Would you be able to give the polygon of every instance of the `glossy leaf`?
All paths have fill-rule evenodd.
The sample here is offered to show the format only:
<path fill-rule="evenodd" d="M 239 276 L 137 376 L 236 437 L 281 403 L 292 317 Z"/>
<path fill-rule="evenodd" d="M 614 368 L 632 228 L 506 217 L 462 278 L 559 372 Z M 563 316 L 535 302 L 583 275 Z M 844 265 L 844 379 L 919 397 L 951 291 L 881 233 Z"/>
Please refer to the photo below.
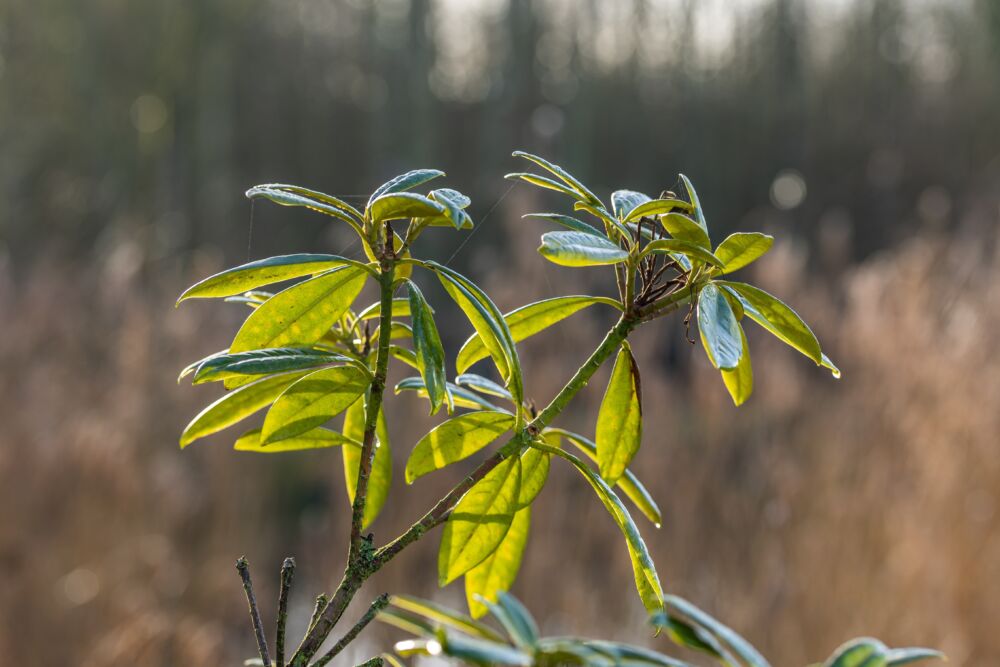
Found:
<path fill-rule="evenodd" d="M 520 648 L 530 651 L 536 646 L 539 638 L 539 632 L 536 622 L 524 606 L 515 598 L 504 591 L 498 591 L 496 604 L 483 599 L 491 613 L 501 624 L 513 642 Z"/>
<path fill-rule="evenodd" d="M 756 233 L 735 233 L 726 238 L 717 248 L 715 254 L 723 263 L 726 272 L 735 271 L 748 265 L 769 251 L 773 244 L 774 239 L 771 235 Z"/>
<path fill-rule="evenodd" d="M 359 223 L 361 215 L 356 209 L 345 202 L 329 195 L 297 186 L 282 184 L 264 184 L 249 189 L 245 194 L 248 199 L 264 198 L 283 206 L 302 207 L 336 218 L 348 223 L 358 233 L 363 235 L 362 229 Z"/>
<path fill-rule="evenodd" d="M 697 318 L 701 340 L 711 363 L 717 368 L 726 369 L 737 369 L 743 349 L 739 324 L 727 300 L 715 284 L 709 283 L 703 287 L 698 296 L 697 309 Z"/>
<path fill-rule="evenodd" d="M 202 410 L 187 426 L 180 437 L 180 447 L 185 447 L 195 440 L 219 431 L 251 415 L 272 402 L 290 385 L 305 375 L 304 370 L 267 377 L 229 392 Z"/>
<path fill-rule="evenodd" d="M 615 484 L 623 474 L 641 445 L 642 413 L 638 372 L 628 346 L 624 342 L 618 354 L 597 418 L 596 435 L 597 458 L 602 477 L 610 484 Z"/>
<path fill-rule="evenodd" d="M 504 412 L 501 408 L 483 398 L 478 394 L 463 387 L 448 383 L 447 388 L 449 397 L 448 402 L 454 406 L 479 410 L 487 410 L 499 412 Z M 421 377 L 411 377 L 400 381 L 395 387 L 395 394 L 408 390 L 415 391 L 420 396 L 426 398 L 427 394 Z"/>
<path fill-rule="evenodd" d="M 501 635 L 488 626 L 469 617 L 432 602 L 405 595 L 395 595 L 390 598 L 390 604 L 401 609 L 421 615 L 429 619 L 460 631 L 494 641 L 503 641 Z"/>
<path fill-rule="evenodd" d="M 534 163 L 553 174 L 577 193 L 584 199 L 596 203 L 601 202 L 592 192 L 577 179 L 563 168 L 548 161 L 543 158 L 521 151 L 516 151 L 511 154 L 515 157 L 522 157 Z"/>
<path fill-rule="evenodd" d="M 642 193 L 629 190 L 619 190 L 612 193 L 611 197 L 613 214 L 621 220 L 627 219 L 633 210 L 637 207 L 651 201 L 650 197 Z"/>
<path fill-rule="evenodd" d="M 560 265 L 574 267 L 619 264 L 628 258 L 629 253 L 607 239 L 586 233 L 570 231 L 561 232 L 549 232 L 542 235 L 542 243 L 538 250 L 546 259 Z"/>
<path fill-rule="evenodd" d="M 629 214 L 625 217 L 625 222 L 630 222 L 637 221 L 644 217 L 654 217 L 664 215 L 679 210 L 687 213 L 691 212 L 691 206 L 682 200 L 670 198 L 660 198 L 662 199 L 649 200 L 631 210 Z"/>
<path fill-rule="evenodd" d="M 390 193 L 401 192 L 412 188 L 434 179 L 446 175 L 442 171 L 434 169 L 416 169 L 395 177 L 375 189 L 368 202 L 368 208 L 370 208 L 376 199 L 383 195 Z"/>
<path fill-rule="evenodd" d="M 431 191 L 428 195 L 429 198 L 445 207 L 445 215 L 456 229 L 471 228 L 473 225 L 471 218 L 463 209 L 467 207 L 472 202 L 469 198 L 463 194 L 455 190 L 447 188 L 443 188 Z"/>
<path fill-rule="evenodd" d="M 372 201 L 369 207 L 369 215 L 373 221 L 380 222 L 403 218 L 410 218 L 431 217 L 444 214 L 446 210 L 443 205 L 422 195 L 404 192 L 397 192 L 390 194 L 385 194 Z"/>
<path fill-rule="evenodd" d="M 692 242 L 679 239 L 658 239 L 647 244 L 643 251 L 643 256 L 653 253 L 662 254 L 683 254 L 694 260 L 700 261 L 720 268 L 724 266 L 722 260 L 703 247 Z"/>
<path fill-rule="evenodd" d="M 440 643 L 441 652 L 464 663 L 472 663 L 486 666 L 497 665 L 512 665 L 520 667 L 529 667 L 533 664 L 532 659 L 528 654 L 513 647 L 480 639 L 476 639 L 453 633 L 443 632 Z"/>
<path fill-rule="evenodd" d="M 574 202 L 574 210 L 582 210 L 587 212 L 604 222 L 609 235 L 614 236 L 609 230 L 614 228 L 617 232 L 626 243 L 631 243 L 631 236 L 628 229 L 599 203 L 593 204 L 581 201 Z"/>
<path fill-rule="evenodd" d="M 545 177 L 523 172 L 507 173 L 504 178 L 510 180 L 518 179 L 539 187 L 555 191 L 577 199 L 580 195 L 571 188 L 555 180 Z"/>
<path fill-rule="evenodd" d="M 521 466 L 519 457 L 509 457 L 497 466 L 471 488 L 457 505 L 444 526 L 439 553 L 438 565 L 439 583 L 443 586 L 472 569 L 492 554 L 502 541 L 509 528 L 515 513 L 520 484 Z"/>
<path fill-rule="evenodd" d="M 707 222 L 704 212 L 697 194 L 693 185 L 689 178 L 683 174 L 678 175 L 683 183 L 692 207 L 695 220 L 700 227 L 705 230 L 706 235 L 708 231 Z"/>
<path fill-rule="evenodd" d="M 248 431 L 235 442 L 234 449 L 240 451 L 247 451 L 259 453 L 275 453 L 326 448 L 338 446 L 344 446 L 360 448 L 361 443 L 351 439 L 335 431 L 324 428 L 315 428 L 293 437 L 267 445 L 261 444 L 260 439 L 261 428 Z"/>
<path fill-rule="evenodd" d="M 487 378 L 475 374 L 465 373 L 455 378 L 455 383 L 460 386 L 468 387 L 480 393 L 505 399 L 509 401 L 513 401 L 513 397 L 507 389 Z"/>
<path fill-rule="evenodd" d="M 327 272 L 299 283 L 278 293 L 251 313 L 239 330 L 229 351 L 234 353 L 263 348 L 306 346 L 314 344 L 336 323 L 360 292 L 365 283 L 367 275 L 363 270 L 352 267 L 344 267 Z"/>
<path fill-rule="evenodd" d="M 719 284 L 731 289 L 739 296 L 744 308 L 746 315 L 784 342 L 799 351 L 819 365 L 823 364 L 823 357 L 818 340 L 805 322 L 788 306 L 772 295 L 754 286 L 744 283 L 725 281 L 718 281 Z"/>
<path fill-rule="evenodd" d="M 432 414 L 437 412 L 446 399 L 446 376 L 444 352 L 438 331 L 429 307 L 419 288 L 413 282 L 407 281 L 407 285 L 412 323 L 412 337 L 417 364 L 430 400 Z"/>
<path fill-rule="evenodd" d="M 517 505 L 518 509 L 526 508 L 533 502 L 546 483 L 550 467 L 550 454 L 533 447 L 530 447 L 520 454 L 522 471 L 521 485 Z M 544 439 L 548 440 L 548 436 Z"/>
<path fill-rule="evenodd" d="M 434 428 L 418 442 L 411 453 L 406 465 L 405 477 L 408 484 L 424 475 L 466 458 L 488 445 L 513 427 L 515 420 L 514 416 L 505 412 L 478 411 L 461 415 L 448 420 Z"/>
<path fill-rule="evenodd" d="M 737 323 L 741 340 L 742 350 L 738 365 L 735 369 L 721 369 L 723 381 L 733 400 L 735 405 L 739 406 L 747 400 L 753 391 L 753 374 L 750 353 L 745 333 L 742 327 Z"/>
<path fill-rule="evenodd" d="M 618 302 L 604 297 L 578 296 L 566 296 L 543 300 L 517 308 L 503 316 L 514 342 L 519 342 L 532 336 L 583 309 L 598 303 L 608 304 L 620 309 Z M 478 334 L 474 334 L 463 345 L 456 358 L 456 366 L 459 373 L 464 373 L 470 366 L 489 354 Z"/>
<path fill-rule="evenodd" d="M 673 615 L 678 615 L 693 623 L 697 627 L 709 633 L 721 642 L 749 667 L 770 667 L 768 661 L 743 637 L 696 606 L 680 597 L 669 595 L 664 600 L 666 613 Z"/>
<path fill-rule="evenodd" d="M 605 234 L 594 227 L 573 217 L 556 213 L 528 213 L 522 217 L 534 217 L 552 221 L 574 231 L 591 234 L 600 237 L 606 238 Z"/>
<path fill-rule="evenodd" d="M 261 443 L 265 445 L 302 434 L 324 423 L 345 410 L 354 403 L 370 384 L 372 378 L 353 366 L 340 366 L 311 372 L 288 387 L 275 401 L 265 418 L 262 429 Z"/>
<path fill-rule="evenodd" d="M 694 220 L 686 215 L 679 213 L 674 212 L 661 216 L 659 219 L 662 226 L 673 238 L 691 242 L 708 250 L 711 250 L 711 242 L 706 230 Z"/>
<path fill-rule="evenodd" d="M 515 514 L 509 530 L 496 550 L 480 564 L 465 574 L 466 597 L 471 615 L 475 618 L 481 618 L 489 609 L 478 597 L 496 603 L 500 592 L 509 590 L 516 578 L 526 544 L 530 525 L 530 507 L 526 507 Z"/>
<path fill-rule="evenodd" d="M 320 274 L 337 267 L 358 264 L 353 260 L 329 254 L 295 254 L 278 256 L 252 262 L 229 269 L 209 277 L 188 288 L 178 299 L 178 303 L 191 298 L 213 298 L 234 296 L 260 286 L 284 281 L 309 275 Z"/>
<path fill-rule="evenodd" d="M 225 353 L 205 360 L 197 366 L 192 379 L 193 384 L 198 384 L 234 378 L 252 380 L 254 375 L 263 375 L 295 370 L 306 369 L 333 363 L 345 363 L 351 361 L 346 356 L 326 350 L 307 348 L 270 348 L 233 354 Z"/>
<path fill-rule="evenodd" d="M 392 476 L 392 454 L 384 414 L 380 411 L 376 424 L 375 452 L 368 484 L 367 497 L 363 518 L 362 527 L 367 528 L 377 517 L 384 506 L 391 486 Z M 342 452 L 346 487 L 349 503 L 353 504 L 360 466 L 361 448 L 343 447 Z M 363 443 L 365 415 L 364 399 L 361 399 L 348 408 L 345 414 L 343 429 L 344 435 Z"/>
<path fill-rule="evenodd" d="M 392 313 L 394 317 L 410 317 L 410 302 L 408 298 L 393 298 Z M 360 311 L 356 318 L 360 321 L 374 319 L 379 319 L 381 315 L 381 303 L 377 301 Z M 434 309 L 431 309 L 432 314 Z"/>

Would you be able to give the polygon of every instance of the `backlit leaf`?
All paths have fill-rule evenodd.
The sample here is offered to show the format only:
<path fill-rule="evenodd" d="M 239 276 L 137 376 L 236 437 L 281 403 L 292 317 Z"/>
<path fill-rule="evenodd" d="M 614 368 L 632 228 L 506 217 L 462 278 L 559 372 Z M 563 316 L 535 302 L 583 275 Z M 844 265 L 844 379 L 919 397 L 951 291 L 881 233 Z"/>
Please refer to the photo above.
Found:
<path fill-rule="evenodd" d="M 406 465 L 405 476 L 408 484 L 424 475 L 466 458 L 488 445 L 513 427 L 515 419 L 513 415 L 503 412 L 478 411 L 461 415 L 448 420 L 434 428 L 418 442 L 412 451 Z"/>
<path fill-rule="evenodd" d="M 701 261 L 717 267 L 722 268 L 723 264 L 722 260 L 703 247 L 692 242 L 679 239 L 673 238 L 669 239 L 658 239 L 647 244 L 643 251 L 643 256 L 653 253 L 674 255 L 678 253 L 686 255 L 691 259 Z"/>
<path fill-rule="evenodd" d="M 681 173 L 679 176 L 683 182 L 693 210 L 695 220 L 700 227 L 705 230 L 706 235 L 708 231 L 706 218 L 698 196 L 692 183 L 688 177 Z"/>
<path fill-rule="evenodd" d="M 262 429 L 261 443 L 265 445 L 298 435 L 317 427 L 345 410 L 357 400 L 371 382 L 372 378 L 353 366 L 340 366 L 311 372 L 287 388 L 275 401 L 265 418 Z"/>
<path fill-rule="evenodd" d="M 541 491 L 547 481 L 550 465 L 550 454 L 533 447 L 528 447 L 520 456 L 522 464 L 522 473 L 521 486 L 517 506 L 521 509 L 529 506 Z M 545 436 L 546 442 L 551 436 Z"/>
<path fill-rule="evenodd" d="M 507 389 L 487 378 L 475 374 L 465 373 L 455 378 L 455 383 L 460 386 L 468 387 L 480 393 L 505 399 L 509 401 L 513 401 L 513 397 Z"/>
<path fill-rule="evenodd" d="M 825 663 L 825 667 L 885 667 L 888 648 L 878 639 L 864 637 L 851 640 L 838 648 Z"/>
<path fill-rule="evenodd" d="M 274 453 L 326 448 L 338 446 L 343 446 L 360 448 L 361 443 L 346 437 L 335 431 L 324 428 L 315 428 L 296 436 L 268 445 L 261 445 L 260 440 L 261 429 L 257 428 L 247 432 L 237 440 L 234 446 L 234 450 L 262 453 Z"/>
<path fill-rule="evenodd" d="M 737 369 L 743 350 L 739 324 L 727 300 L 716 285 L 710 283 L 704 286 L 698 296 L 697 309 L 697 317 L 701 340 L 711 363 L 717 368 L 728 369 Z"/>
<path fill-rule="evenodd" d="M 454 406 L 479 410 L 487 410 L 499 412 L 504 412 L 501 408 L 483 398 L 478 394 L 463 387 L 448 382 L 447 387 L 449 396 L 448 402 Z M 421 377 L 409 377 L 399 382 L 395 387 L 395 393 L 398 394 L 402 391 L 409 390 L 416 391 L 419 396 L 426 398 L 427 394 Z"/>
<path fill-rule="evenodd" d="M 401 595 L 395 595 L 390 598 L 390 604 L 401 609 L 418 614 L 434 621 L 472 635 L 495 641 L 503 641 L 501 635 L 488 626 L 465 615 L 456 612 L 439 604 L 409 596 Z"/>
<path fill-rule="evenodd" d="M 376 424 L 375 452 L 369 479 L 365 510 L 362 524 L 365 529 L 375 520 L 386 502 L 392 479 L 392 456 L 388 432 L 383 414 L 380 410 Z M 343 447 L 342 452 L 346 487 L 349 503 L 353 504 L 360 466 L 361 448 L 351 447 Z M 343 430 L 344 435 L 362 443 L 364 435 L 365 409 L 364 400 L 360 399 L 349 407 L 345 414 Z"/>
<path fill-rule="evenodd" d="M 730 628 L 688 601 L 676 596 L 670 595 L 664 599 L 666 613 L 673 615 L 679 615 L 692 623 L 697 627 L 708 632 L 716 639 L 721 642 L 749 667 L 770 667 L 768 661 L 745 639 Z"/>
<path fill-rule="evenodd" d="M 351 361 L 343 355 L 325 350 L 306 348 L 270 348 L 263 350 L 254 350 L 233 354 L 226 353 L 214 356 L 202 362 L 195 371 L 192 380 L 194 384 L 223 380 L 234 377 L 252 381 L 254 375 L 263 375 L 294 370 L 299 370 L 332 363 L 343 363 Z"/>
<path fill-rule="evenodd" d="M 719 284 L 731 289 L 739 296 L 743 304 L 746 315 L 784 342 L 799 351 L 819 365 L 823 365 L 824 360 L 819 342 L 809 327 L 791 308 L 772 295 L 754 286 L 744 283 L 725 281 L 718 281 Z"/>
<path fill-rule="evenodd" d="M 447 188 L 443 188 L 431 191 L 428 195 L 429 198 L 442 205 L 445 209 L 445 215 L 451 222 L 456 229 L 471 228 L 473 225 L 471 218 L 463 209 L 467 207 L 471 202 L 470 198 L 455 190 Z"/>
<path fill-rule="evenodd" d="M 446 175 L 442 171 L 434 169 L 415 169 L 395 177 L 375 189 L 368 202 L 369 209 L 375 200 L 379 197 L 386 194 L 404 191 L 417 186 L 434 179 Z"/>
<path fill-rule="evenodd" d="M 772 247 L 774 239 L 769 235 L 753 232 L 755 233 L 735 233 L 726 238 L 717 248 L 715 254 L 723 263 L 726 272 L 735 271 L 748 265 L 766 253 Z"/>
<path fill-rule="evenodd" d="M 410 317 L 410 302 L 408 298 L 393 298 L 392 313 L 394 317 Z M 359 312 L 356 319 L 360 320 L 379 319 L 381 315 L 381 303 L 377 301 Z"/>
<path fill-rule="evenodd" d="M 694 220 L 686 215 L 674 211 L 659 218 L 661 225 L 673 238 L 688 241 L 707 249 L 711 250 L 711 242 L 706 230 Z"/>
<path fill-rule="evenodd" d="M 549 232 L 542 235 L 542 243 L 539 249 L 540 254 L 554 263 L 565 266 L 577 267 L 616 264 L 625 261 L 629 253 L 605 238 L 582 232 L 559 232 Z"/>
<path fill-rule="evenodd" d="M 412 337 L 416 359 L 431 405 L 431 414 L 435 414 L 446 400 L 446 377 L 444 352 L 436 325 L 429 307 L 419 288 L 413 282 L 407 281 L 407 285 L 412 323 Z"/>
<path fill-rule="evenodd" d="M 526 544 L 530 525 L 530 507 L 526 507 L 515 514 L 509 530 L 496 550 L 480 564 L 465 574 L 466 597 L 471 615 L 475 618 L 481 618 L 488 610 L 487 606 L 476 597 L 480 596 L 491 602 L 496 603 L 500 592 L 509 590 L 516 578 Z"/>
<path fill-rule="evenodd" d="M 612 193 L 611 197 L 613 214 L 622 220 L 625 220 L 635 208 L 650 201 L 650 197 L 642 193 L 629 190 L 619 190 Z"/>
<path fill-rule="evenodd" d="M 516 172 L 507 174 L 503 177 L 510 180 L 519 179 L 539 187 L 555 191 L 577 199 L 580 195 L 569 187 L 549 178 L 529 173 Z"/>
<path fill-rule="evenodd" d="M 737 323 L 741 339 L 742 351 L 738 365 L 735 369 L 721 369 L 723 381 L 733 400 L 735 405 L 739 406 L 747 400 L 753 391 L 753 374 L 749 349 L 745 333 L 742 327 Z"/>
<path fill-rule="evenodd" d="M 670 198 L 663 198 L 661 199 L 649 200 L 631 210 L 629 214 L 625 217 L 625 222 L 630 222 L 637 221 L 644 217 L 654 217 L 664 215 L 677 210 L 687 213 L 691 212 L 691 206 L 682 200 Z"/>
<path fill-rule="evenodd" d="M 946 660 L 946 656 L 942 652 L 931 649 L 915 647 L 913 648 L 902 648 L 889 650 L 886 655 L 886 663 L 888 667 L 897 667 L 915 662 L 929 659 Z"/>
<path fill-rule="evenodd" d="M 471 663 L 485 666 L 498 665 L 512 665 L 518 667 L 530 667 L 533 663 L 531 656 L 514 647 L 481 639 L 477 639 L 454 633 L 442 632 L 440 644 L 443 653 L 464 663 Z"/>
<path fill-rule="evenodd" d="M 320 274 L 340 266 L 354 265 L 358 262 L 334 255 L 322 254 L 295 254 L 272 257 L 235 267 L 209 277 L 188 288 L 178 299 L 178 303 L 189 298 L 213 298 L 237 295 L 257 287 L 309 275 Z"/>
<path fill-rule="evenodd" d="M 403 192 L 382 195 L 370 203 L 369 212 L 371 219 L 377 222 L 403 218 L 410 218 L 431 217 L 444 214 L 446 210 L 444 206 L 422 195 Z"/>
<path fill-rule="evenodd" d="M 361 215 L 354 207 L 332 196 L 302 187 L 283 184 L 264 184 L 249 189 L 245 194 L 248 199 L 264 198 L 283 206 L 303 207 L 342 220 L 352 226 L 358 234 L 363 235 L 360 219 Z"/>
<path fill-rule="evenodd" d="M 637 380 L 637 370 L 627 345 L 623 343 L 618 355 L 598 414 L 595 439 L 601 476 L 610 484 L 617 483 L 641 445 L 642 423 L 642 413 L 640 391 Z"/>
<path fill-rule="evenodd" d="M 515 157 L 521 157 L 533 162 L 553 174 L 576 192 L 584 199 L 596 203 L 601 201 L 575 177 L 561 167 L 550 162 L 540 157 L 521 151 L 516 151 L 511 154 Z"/>
<path fill-rule="evenodd" d="M 515 598 L 504 591 L 499 591 L 497 597 L 497 604 L 483 599 L 490 612 L 501 624 L 515 645 L 526 650 L 532 650 L 538 642 L 539 631 L 536 622 L 524 606 Z"/>
<path fill-rule="evenodd" d="M 596 228 L 588 224 L 573 217 L 556 213 L 528 213 L 522 217 L 534 217 L 549 220 L 565 227 L 571 230 L 591 234 L 597 236 L 606 238 L 604 233 Z"/>

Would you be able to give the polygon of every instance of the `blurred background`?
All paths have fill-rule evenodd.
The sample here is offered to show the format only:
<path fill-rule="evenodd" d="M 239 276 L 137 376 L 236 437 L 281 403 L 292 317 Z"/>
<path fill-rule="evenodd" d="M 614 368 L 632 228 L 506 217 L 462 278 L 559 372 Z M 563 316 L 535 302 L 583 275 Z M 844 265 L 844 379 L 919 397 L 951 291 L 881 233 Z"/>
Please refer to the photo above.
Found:
<path fill-rule="evenodd" d="M 244 200 L 242 191 L 258 182 L 294 182 L 351 199 L 410 167 L 439 167 L 474 200 L 475 237 L 443 230 L 425 234 L 418 249 L 485 284 L 504 311 L 541 297 L 603 289 L 611 273 L 560 269 L 535 254 L 541 224 L 519 218 L 527 210 L 567 210 L 565 201 L 500 178 L 524 167 L 509 156 L 518 147 L 566 166 L 604 196 L 623 186 L 656 195 L 684 172 L 696 183 L 716 242 L 734 230 L 771 232 L 777 246 L 745 276 L 787 299 L 810 322 L 845 376 L 839 381 L 756 330 L 750 332 L 758 388 L 738 411 L 700 349 L 687 344 L 680 315 L 645 328 L 634 344 L 643 365 L 647 433 L 636 465 L 665 512 L 663 528 L 641 525 L 668 591 L 686 596 L 744 633 L 780 667 L 819 660 L 848 637 L 870 633 L 892 644 L 942 647 L 957 665 L 1000 664 L 1000 351 L 1000 248 L 1000 3 L 990 0 L 407 0 L 317 2 L 310 0 L 0 0 L 0 603 L 0 654 L 21 665 L 234 665 L 255 652 L 233 560 L 248 555 L 270 620 L 281 558 L 299 558 L 292 631 L 299 635 L 317 592 L 331 589 L 342 568 L 348 513 L 337 451 L 267 457 L 231 452 L 231 431 L 180 452 L 178 432 L 218 388 L 177 386 L 175 376 L 185 364 L 227 345 L 246 312 L 239 304 L 173 302 L 185 285 L 229 265 L 290 251 L 358 253 L 347 230 L 321 215 Z M 649 636 L 619 533 L 587 486 L 569 470 L 553 467 L 516 589 L 549 633 L 581 633 L 671 647 Z M 600 338 L 610 315 L 588 311 L 522 346 L 529 394 L 546 401 Z M 381 542 L 407 526 L 462 469 L 405 488 L 400 471 L 409 449 L 431 424 L 419 399 L 402 395 L 391 402 L 397 477 L 387 510 L 372 528 Z M 432 537 L 395 560 L 362 595 L 406 591 L 462 606 L 461 584 L 437 591 L 433 577 L 437 540 Z M 591 434 L 607 369 L 559 423 Z M 442 301 L 439 320 L 446 346 L 454 353 L 471 328 Z M 358 662 L 400 635 L 377 627 L 342 662 Z"/>

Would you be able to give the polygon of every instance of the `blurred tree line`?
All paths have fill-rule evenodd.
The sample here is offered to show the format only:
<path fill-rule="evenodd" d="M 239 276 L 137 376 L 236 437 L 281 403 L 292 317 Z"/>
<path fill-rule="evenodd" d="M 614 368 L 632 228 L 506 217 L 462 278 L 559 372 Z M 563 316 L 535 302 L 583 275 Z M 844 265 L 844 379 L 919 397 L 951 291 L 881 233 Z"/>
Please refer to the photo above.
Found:
<path fill-rule="evenodd" d="M 293 182 L 344 195 L 364 194 L 388 175 L 415 166 L 438 166 L 473 196 L 475 216 L 482 217 L 510 187 L 498 177 L 513 168 L 508 151 L 519 147 L 550 156 L 608 191 L 628 182 L 658 194 L 681 169 L 697 182 L 716 229 L 730 231 L 746 216 L 763 216 L 840 253 L 829 266 L 861 257 L 921 228 L 965 228 L 981 209 L 995 222 L 1000 163 L 1000 3 L 990 0 L 951 2 L 750 0 L 734 4 L 670 0 L 408 0 L 315 2 L 308 0 L 175 0 L 169 2 L 4 0 L 0 7 L 0 233 L 15 266 L 52 249 L 82 257 L 126 235 L 139 241 L 148 259 L 171 257 L 205 246 L 238 260 L 247 253 L 250 206 L 239 193 L 260 181 Z M 281 251 L 327 241 L 327 224 L 295 211 L 258 207 L 252 245 Z M 481 231 L 502 244 L 498 224 Z"/>

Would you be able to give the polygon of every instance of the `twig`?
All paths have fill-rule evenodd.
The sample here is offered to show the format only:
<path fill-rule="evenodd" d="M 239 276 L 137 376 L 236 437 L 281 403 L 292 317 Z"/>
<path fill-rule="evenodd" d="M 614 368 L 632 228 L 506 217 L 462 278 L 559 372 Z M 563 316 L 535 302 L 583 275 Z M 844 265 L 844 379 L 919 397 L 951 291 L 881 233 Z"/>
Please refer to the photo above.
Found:
<path fill-rule="evenodd" d="M 294 558 L 289 557 L 284 560 L 281 570 L 278 604 L 277 628 L 276 632 L 275 663 L 276 667 L 284 667 L 285 640 L 287 616 L 288 598 L 295 570 L 295 562 Z"/>
<path fill-rule="evenodd" d="M 356 667 L 383 667 L 384 661 L 382 657 L 376 656 L 364 662 Z"/>
<path fill-rule="evenodd" d="M 325 594 L 322 593 L 317 596 L 314 610 L 309 623 L 308 629 L 311 630 L 326 607 L 329 602 L 329 597 Z"/>
<path fill-rule="evenodd" d="M 326 653 L 313 663 L 313 667 L 322 667 L 327 664 L 355 639 L 360 632 L 373 620 L 379 611 L 388 605 L 388 595 L 384 594 L 376 599 L 358 622 Z"/>
<path fill-rule="evenodd" d="M 266 640 L 259 611 L 254 593 L 247 560 L 244 555 L 237 560 L 236 567 L 241 577 L 244 589 L 248 602 L 251 618 L 254 628 L 260 657 L 265 667 L 270 667 L 271 663 L 269 658 Z"/>

